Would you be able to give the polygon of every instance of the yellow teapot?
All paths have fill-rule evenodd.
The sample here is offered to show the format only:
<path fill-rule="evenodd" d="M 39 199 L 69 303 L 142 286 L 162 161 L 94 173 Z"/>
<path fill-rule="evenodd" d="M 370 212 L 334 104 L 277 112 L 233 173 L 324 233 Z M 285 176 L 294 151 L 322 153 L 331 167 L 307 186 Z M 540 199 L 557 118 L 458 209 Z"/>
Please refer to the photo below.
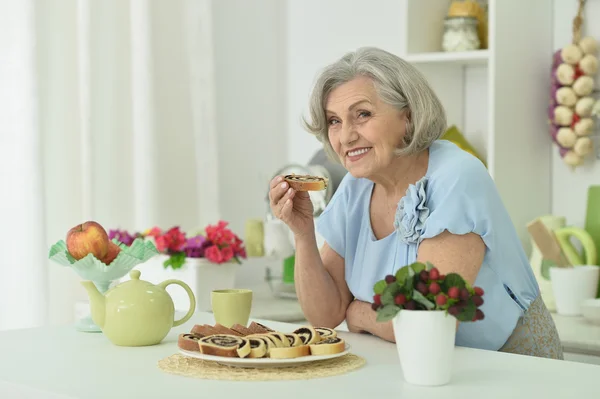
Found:
<path fill-rule="evenodd" d="M 179 280 L 168 280 L 156 285 L 140 279 L 140 270 L 132 270 L 129 274 L 131 279 L 120 284 L 110 289 L 104 294 L 100 292 L 92 281 L 83 281 L 82 285 L 86 290 L 90 299 L 91 315 L 94 322 L 99 326 L 106 337 L 114 344 L 120 346 L 146 346 L 158 344 L 163 340 L 172 328 L 188 321 L 195 311 L 196 301 L 194 294 L 188 285 Z M 185 289 L 190 299 L 190 307 L 186 315 L 178 321 L 174 319 L 175 312 L 173 300 L 166 290 L 167 286 L 172 284 L 179 285 Z"/>

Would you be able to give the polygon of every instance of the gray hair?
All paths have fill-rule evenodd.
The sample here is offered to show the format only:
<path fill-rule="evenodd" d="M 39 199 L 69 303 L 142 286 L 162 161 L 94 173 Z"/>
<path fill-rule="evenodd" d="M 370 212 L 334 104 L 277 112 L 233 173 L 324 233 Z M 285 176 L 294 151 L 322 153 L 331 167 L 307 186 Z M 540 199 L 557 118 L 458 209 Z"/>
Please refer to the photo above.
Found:
<path fill-rule="evenodd" d="M 396 150 L 397 156 L 416 154 L 426 149 L 444 134 L 447 128 L 446 113 L 440 101 L 422 74 L 413 66 L 399 57 L 383 50 L 372 47 L 362 47 L 353 52 L 349 52 L 336 62 L 326 67 L 319 76 L 311 94 L 309 106 L 311 122 L 303 118 L 304 127 L 316 136 L 323 144 L 327 153 L 332 159 L 339 161 L 328 139 L 328 126 L 325 110 L 325 103 L 330 92 L 337 87 L 360 76 L 369 76 L 382 100 L 400 110 L 408 109 L 410 116 L 404 139 L 404 146 Z"/>

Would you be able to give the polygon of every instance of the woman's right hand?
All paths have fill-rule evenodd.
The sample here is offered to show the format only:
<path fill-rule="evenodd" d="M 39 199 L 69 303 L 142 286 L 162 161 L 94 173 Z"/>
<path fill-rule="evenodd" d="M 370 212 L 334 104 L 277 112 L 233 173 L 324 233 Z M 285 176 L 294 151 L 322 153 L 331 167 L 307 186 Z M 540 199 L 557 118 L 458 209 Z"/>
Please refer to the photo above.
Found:
<path fill-rule="evenodd" d="M 305 236 L 314 235 L 313 205 L 308 193 L 304 191 L 296 191 L 290 187 L 288 183 L 283 178 L 283 176 L 276 176 L 271 182 L 269 191 L 270 207 L 274 215 L 285 223 L 291 229 L 295 236 Z"/>

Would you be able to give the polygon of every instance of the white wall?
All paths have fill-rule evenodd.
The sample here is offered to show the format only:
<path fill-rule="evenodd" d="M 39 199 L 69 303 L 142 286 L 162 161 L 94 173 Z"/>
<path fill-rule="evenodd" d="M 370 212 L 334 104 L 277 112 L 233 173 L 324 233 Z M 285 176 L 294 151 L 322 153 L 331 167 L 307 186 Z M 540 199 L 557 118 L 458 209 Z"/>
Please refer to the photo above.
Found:
<path fill-rule="evenodd" d="M 249 218 L 264 218 L 268 205 L 265 200 L 271 176 L 287 162 L 287 138 L 285 112 L 286 85 L 285 78 L 285 2 L 278 0 L 249 1 L 245 0 L 220 0 L 213 2 L 213 27 L 216 63 L 217 123 L 219 152 L 220 198 L 221 217 L 229 221 L 236 232 L 243 235 L 245 220 Z"/>
<path fill-rule="evenodd" d="M 401 23 L 402 3 L 394 0 L 373 0 L 368 3 L 357 0 L 287 0 L 287 82 L 288 100 L 287 109 L 288 157 L 291 162 L 306 164 L 315 152 L 321 148 L 321 144 L 301 127 L 301 116 L 307 115 L 309 94 L 316 76 L 320 69 L 334 61 L 345 53 L 362 46 L 376 46 L 395 53 L 404 52 L 404 28 Z"/>
<path fill-rule="evenodd" d="M 584 227 L 587 202 L 587 190 L 590 185 L 600 185 L 600 159 L 590 159 L 584 166 L 572 171 L 561 160 L 555 147 L 553 147 L 552 172 L 552 214 L 559 216 L 565 216 L 568 224 Z M 553 46 L 556 51 L 572 41 L 572 21 L 577 11 L 577 2 L 573 0 L 554 0 L 554 29 Z M 600 18 L 600 0 L 591 0 L 586 3 L 584 18 L 584 25 L 583 36 L 592 36 L 600 42 L 600 26 L 597 22 Z M 596 88 L 600 84 L 600 72 L 595 78 Z M 600 144 L 600 140 L 595 139 L 596 152 Z"/>

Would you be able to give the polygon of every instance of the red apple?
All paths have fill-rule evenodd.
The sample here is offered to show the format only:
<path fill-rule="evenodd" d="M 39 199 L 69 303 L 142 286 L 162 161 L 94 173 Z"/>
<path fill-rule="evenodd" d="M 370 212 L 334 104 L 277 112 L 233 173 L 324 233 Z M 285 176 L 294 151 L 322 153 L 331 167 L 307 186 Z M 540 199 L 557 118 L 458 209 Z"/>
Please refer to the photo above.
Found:
<path fill-rule="evenodd" d="M 88 221 L 72 228 L 67 232 L 66 243 L 68 252 L 77 260 L 84 258 L 91 253 L 98 259 L 102 259 L 107 256 L 109 245 L 109 241 L 108 236 L 105 230 L 99 223 L 92 221 Z"/>
<path fill-rule="evenodd" d="M 111 264 L 118 255 L 120 253 L 121 249 L 118 245 L 111 241 L 109 241 L 108 246 L 108 250 L 107 254 L 101 261 L 108 266 Z"/>

